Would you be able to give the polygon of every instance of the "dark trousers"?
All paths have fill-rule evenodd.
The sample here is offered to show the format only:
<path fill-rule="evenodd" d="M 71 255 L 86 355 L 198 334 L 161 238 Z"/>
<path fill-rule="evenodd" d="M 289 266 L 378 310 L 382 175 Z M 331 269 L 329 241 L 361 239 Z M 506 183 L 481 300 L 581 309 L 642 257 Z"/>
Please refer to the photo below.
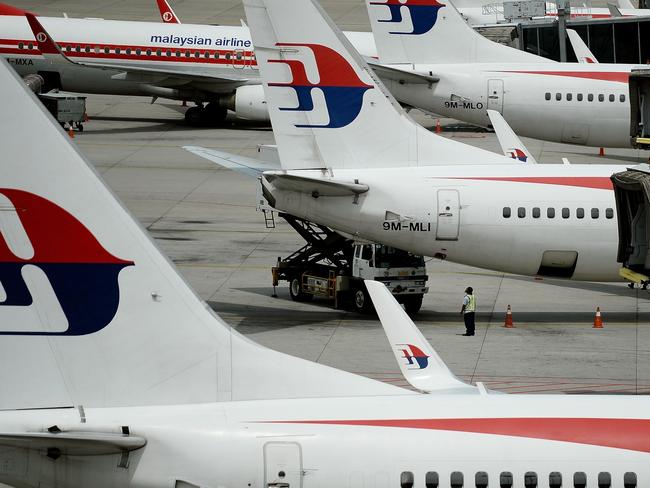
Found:
<path fill-rule="evenodd" d="M 466 333 L 470 335 L 474 335 L 475 333 L 475 312 L 469 312 L 463 314 L 464 321 L 466 329 Z"/>

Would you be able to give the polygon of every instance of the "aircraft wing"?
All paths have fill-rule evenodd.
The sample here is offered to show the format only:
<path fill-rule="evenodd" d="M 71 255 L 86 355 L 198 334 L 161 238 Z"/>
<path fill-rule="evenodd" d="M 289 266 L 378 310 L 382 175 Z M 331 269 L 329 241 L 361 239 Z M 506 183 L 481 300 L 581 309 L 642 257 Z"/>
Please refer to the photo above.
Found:
<path fill-rule="evenodd" d="M 273 184 L 276 188 L 287 191 L 294 191 L 308 194 L 314 196 L 352 196 L 367 192 L 369 189 L 368 185 L 360 183 L 356 180 L 353 182 L 333 179 L 315 178 L 299 175 L 287 173 L 283 171 L 267 171 L 263 173 L 263 178 L 268 182 Z"/>
<path fill-rule="evenodd" d="M 410 318 L 383 283 L 366 279 L 365 284 L 371 298 L 401 371 L 406 380 L 416 389 L 428 393 L 479 393 L 478 389 L 461 381 L 453 374 L 417 328 Z"/>
<path fill-rule="evenodd" d="M 422 73 L 407 71 L 390 66 L 382 64 L 373 59 L 366 58 L 366 62 L 381 79 L 385 81 L 386 80 L 395 81 L 401 84 L 429 84 L 437 83 L 440 79 L 431 73 L 427 75 Z"/>
<path fill-rule="evenodd" d="M 220 83 L 226 85 L 241 85 L 249 80 L 249 76 L 232 74 L 226 75 L 221 74 L 215 75 L 204 69 L 180 70 L 160 68 L 152 68 L 114 63 L 86 62 L 74 61 L 67 57 L 34 15 L 30 13 L 25 14 L 40 50 L 49 62 L 68 63 L 97 69 L 110 70 L 115 70 L 123 72 L 112 76 L 116 79 L 131 80 L 152 83 L 158 83 L 165 80 L 166 86 L 170 86 L 168 80 L 175 79 L 184 84 L 190 81 L 199 82 Z"/>
<path fill-rule="evenodd" d="M 491 110 L 487 110 L 488 115 L 504 154 L 513 159 L 521 161 L 522 163 L 537 164 L 537 162 L 530 152 L 498 111 Z"/>
<path fill-rule="evenodd" d="M 582 39 L 576 31 L 572 29 L 567 29 L 567 34 L 577 59 L 581 63 L 588 63 L 599 64 L 596 58 Z"/>
<path fill-rule="evenodd" d="M 194 146 L 183 146 L 184 149 L 196 155 L 213 162 L 225 168 L 233 170 L 248 176 L 258 178 L 266 171 L 275 171 L 280 170 L 280 164 L 275 162 L 269 162 L 237 155 L 221 151 Z"/>

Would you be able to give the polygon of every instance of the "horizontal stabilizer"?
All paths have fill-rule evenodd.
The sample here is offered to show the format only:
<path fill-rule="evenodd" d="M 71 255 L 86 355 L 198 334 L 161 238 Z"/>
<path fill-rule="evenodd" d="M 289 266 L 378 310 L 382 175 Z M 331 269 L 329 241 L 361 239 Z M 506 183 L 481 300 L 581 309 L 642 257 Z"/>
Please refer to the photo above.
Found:
<path fill-rule="evenodd" d="M 380 64 L 375 61 L 367 60 L 367 63 L 380 78 L 384 82 L 390 81 L 397 82 L 401 84 L 425 84 L 430 85 L 439 81 L 439 77 L 433 76 L 433 74 L 426 75 L 422 73 L 411 71 L 405 71 L 397 67 L 398 65 L 389 66 Z M 405 65 L 406 70 L 413 65 Z"/>
<path fill-rule="evenodd" d="M 450 370 L 424 337 L 401 306 L 382 282 L 366 280 L 365 284 L 404 377 L 415 388 L 426 393 L 477 393 L 477 388 L 463 382 L 453 375 Z"/>
<path fill-rule="evenodd" d="M 6 447 L 48 451 L 49 452 L 56 451 L 57 455 L 86 456 L 112 455 L 136 450 L 146 446 L 146 439 L 142 437 L 112 433 L 92 432 L 30 432 L 26 433 L 0 433 L 0 446 Z"/>
<path fill-rule="evenodd" d="M 268 171 L 280 170 L 280 165 L 277 163 L 260 160 L 232 154 L 231 153 L 194 146 L 183 146 L 184 149 L 192 153 L 215 163 L 225 168 L 233 170 L 248 176 L 256 178 L 261 176 L 263 172 Z"/>
<path fill-rule="evenodd" d="M 498 111 L 491 110 L 487 110 L 488 115 L 504 154 L 509 157 L 523 163 L 536 164 L 537 162 L 530 152 Z"/>
<path fill-rule="evenodd" d="M 308 194 L 314 196 L 345 196 L 356 195 L 367 192 L 369 188 L 366 184 L 361 184 L 356 180 L 353 182 L 329 179 L 312 178 L 278 171 L 279 172 L 266 172 L 262 175 L 266 181 L 273 184 L 276 188 L 286 191 L 293 191 Z"/>

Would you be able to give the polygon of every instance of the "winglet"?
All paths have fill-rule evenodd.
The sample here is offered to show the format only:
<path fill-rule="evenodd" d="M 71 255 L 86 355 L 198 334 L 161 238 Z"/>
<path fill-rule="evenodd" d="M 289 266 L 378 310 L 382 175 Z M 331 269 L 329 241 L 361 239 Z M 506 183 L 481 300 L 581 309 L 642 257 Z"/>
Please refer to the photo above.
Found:
<path fill-rule="evenodd" d="M 38 20 L 34 14 L 27 12 L 25 15 L 38 45 L 38 47 L 44 57 L 52 61 L 60 61 L 72 63 L 63 53 L 46 30 Z"/>
<path fill-rule="evenodd" d="M 161 17 L 164 23 L 180 24 L 181 23 L 179 19 L 167 1 L 168 0 L 157 0 L 157 4 L 160 12 Z"/>
<path fill-rule="evenodd" d="M 584 63 L 599 64 L 596 58 L 590 50 L 576 31 L 572 29 L 567 29 L 566 31 L 575 54 L 577 59 L 580 63 Z"/>
<path fill-rule="evenodd" d="M 424 337 L 384 284 L 378 281 L 366 280 L 365 284 L 404 377 L 415 388 L 426 393 L 476 393 L 476 388 L 461 381 L 454 375 Z"/>
<path fill-rule="evenodd" d="M 530 152 L 508 124 L 499 112 L 494 110 L 486 110 L 504 154 L 511 158 L 527 164 L 537 164 L 537 162 Z"/>

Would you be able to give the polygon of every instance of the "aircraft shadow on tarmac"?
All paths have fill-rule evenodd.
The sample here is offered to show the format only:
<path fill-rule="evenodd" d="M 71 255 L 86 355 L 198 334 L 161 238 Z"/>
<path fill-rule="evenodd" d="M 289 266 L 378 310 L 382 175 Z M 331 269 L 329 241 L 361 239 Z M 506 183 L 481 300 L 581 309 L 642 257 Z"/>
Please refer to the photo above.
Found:
<path fill-rule="evenodd" d="M 616 283 L 605 283 L 576 281 L 556 279 L 545 278 L 542 280 L 534 282 L 542 286 L 547 285 L 564 288 L 569 288 L 573 289 L 619 296 L 623 297 L 636 298 L 643 300 L 650 300 L 650 290 L 642 290 L 638 288 L 630 289 L 624 282 Z M 519 276 L 506 276 L 505 279 L 522 282 L 531 283 L 531 277 Z"/>
<path fill-rule="evenodd" d="M 190 126 L 182 119 L 151 118 L 131 117 L 103 116 L 92 116 L 91 121 L 136 123 L 147 123 L 151 125 L 143 126 L 130 126 L 121 128 L 109 129 L 95 129 L 86 127 L 88 133 L 93 135 L 104 134 L 119 134 L 166 131 L 196 131 L 219 130 L 263 131 L 267 132 L 271 131 L 270 126 L 248 121 L 229 118 L 225 123 L 218 125 L 210 125 L 199 127 L 194 127 Z"/>

